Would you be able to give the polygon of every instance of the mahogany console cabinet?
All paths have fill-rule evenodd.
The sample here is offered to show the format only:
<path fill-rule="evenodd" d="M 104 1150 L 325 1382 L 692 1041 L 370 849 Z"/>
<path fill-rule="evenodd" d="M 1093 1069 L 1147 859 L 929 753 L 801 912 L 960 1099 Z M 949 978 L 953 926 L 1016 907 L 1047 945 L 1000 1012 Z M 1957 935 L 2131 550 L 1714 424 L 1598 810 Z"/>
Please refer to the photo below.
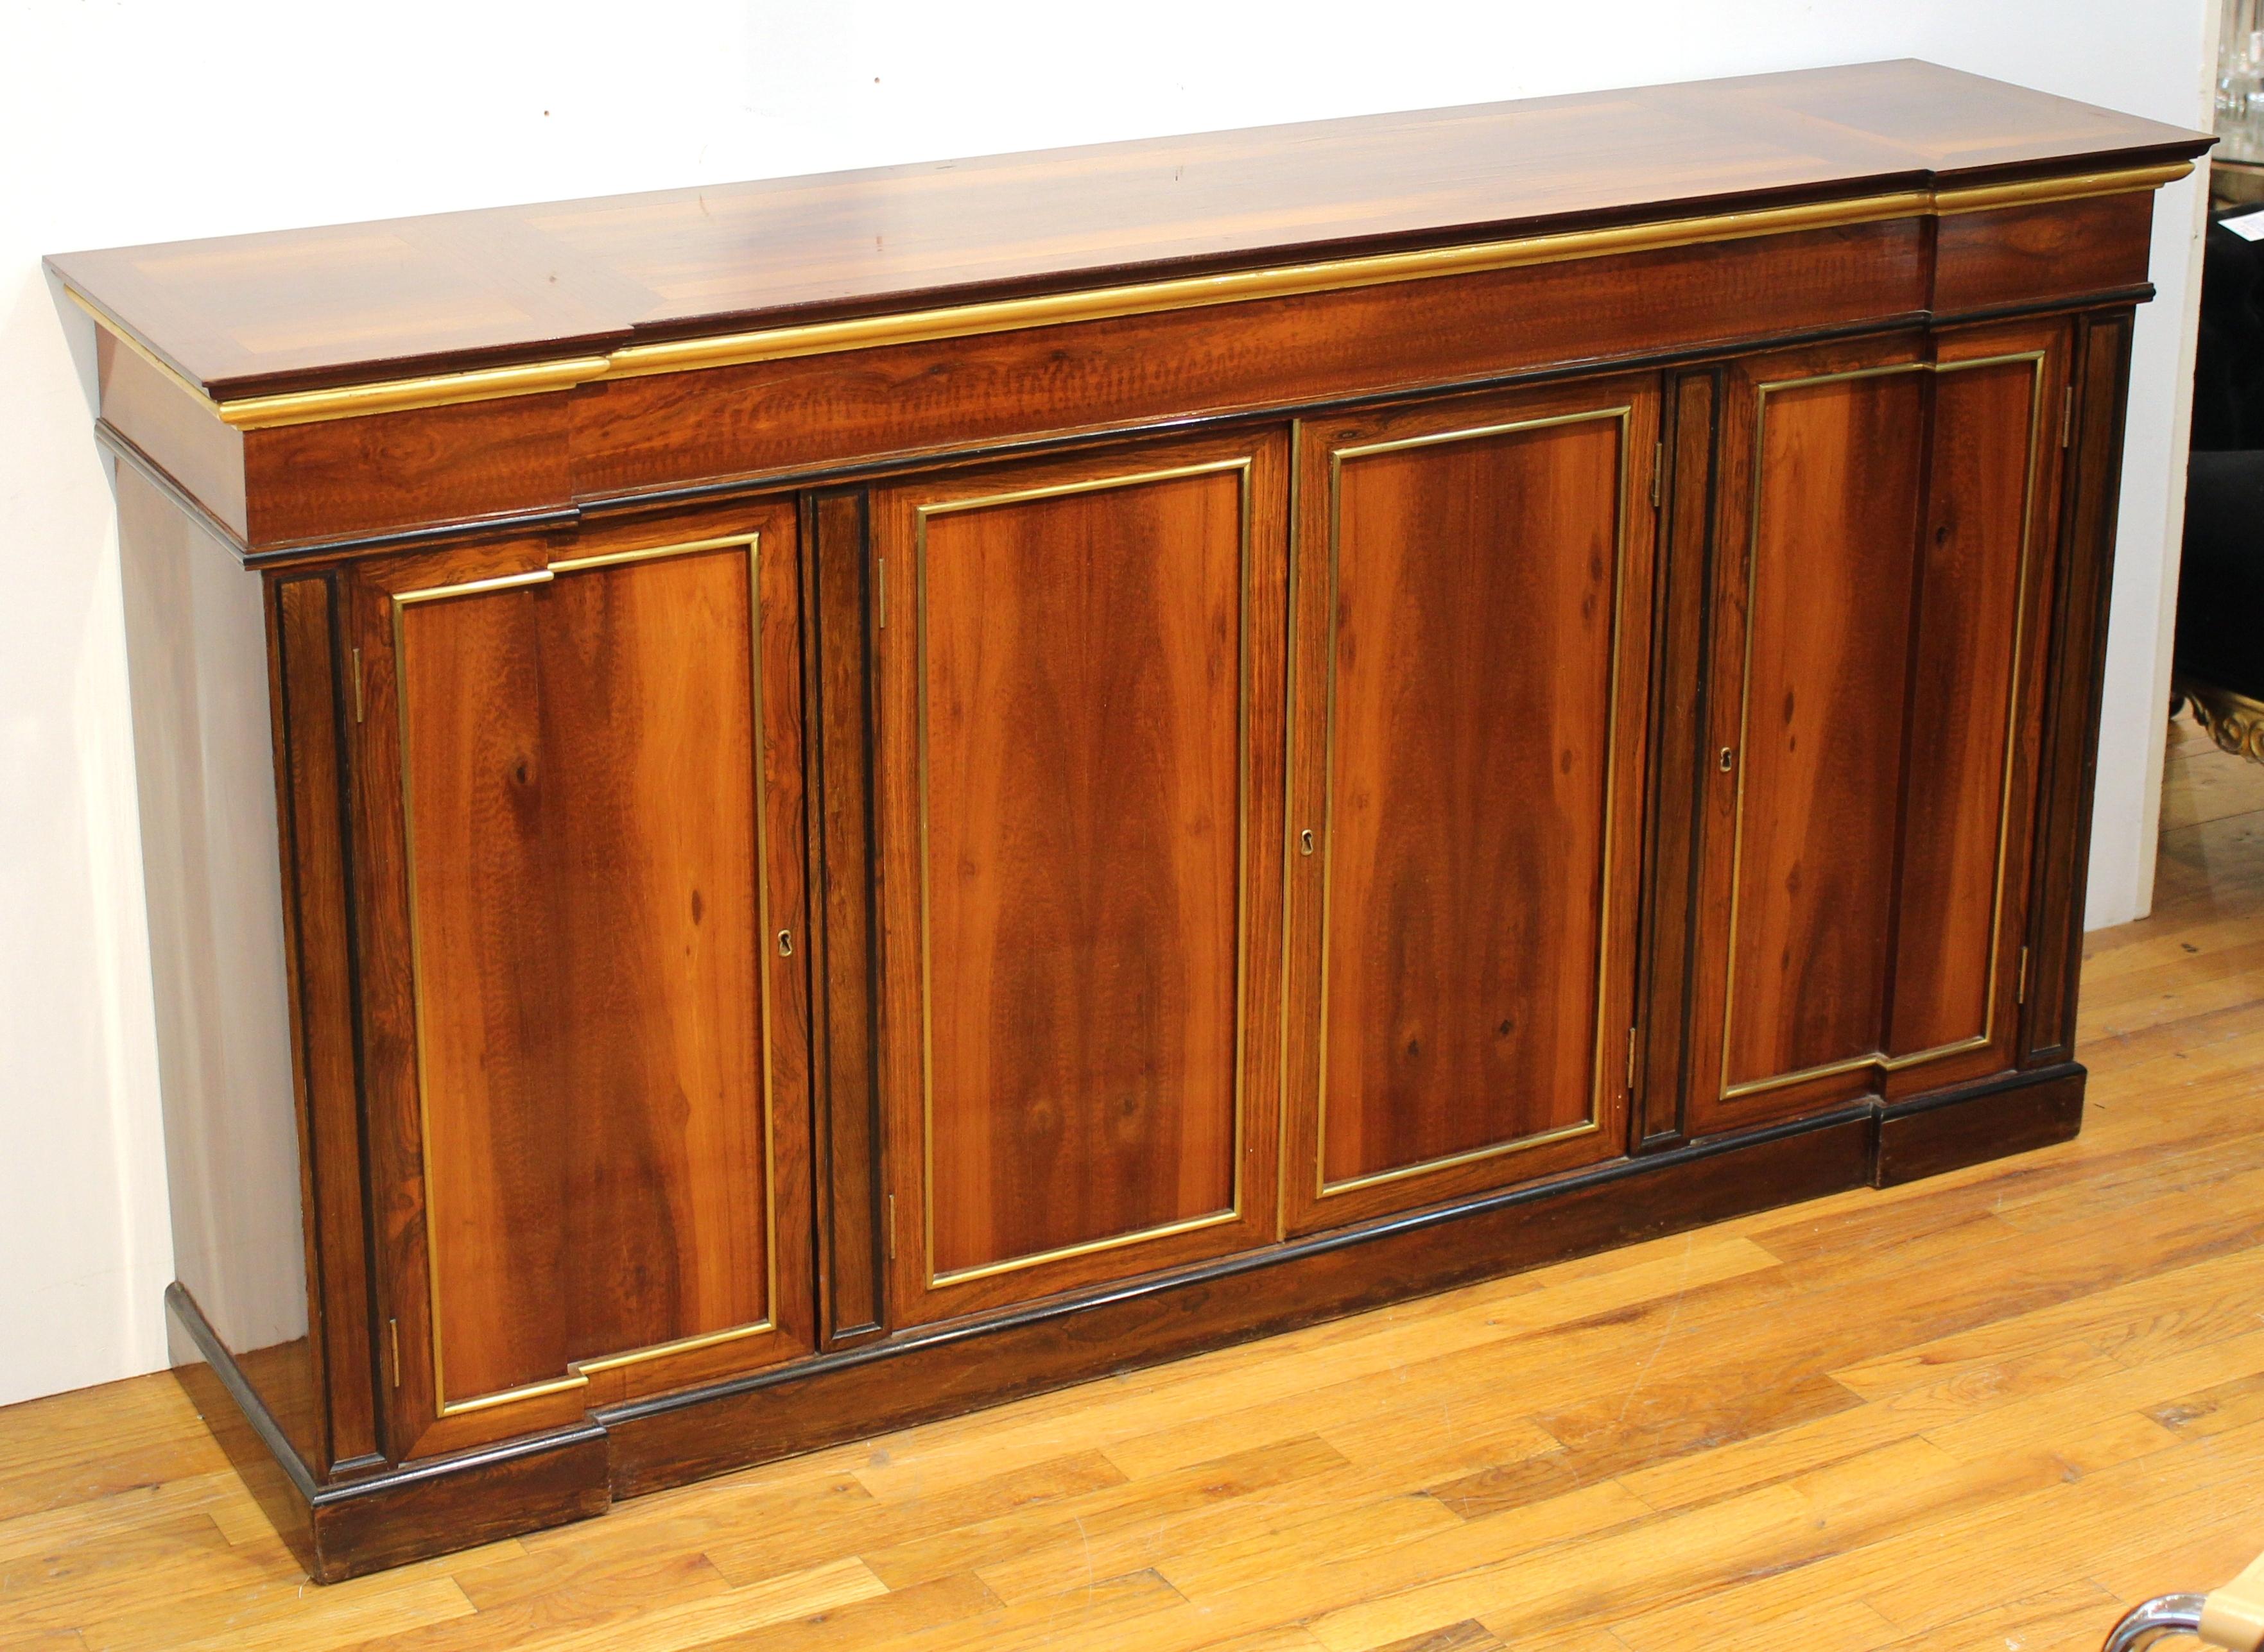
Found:
<path fill-rule="evenodd" d="M 100 441 L 115 460 L 185 1366 L 231 1398 L 282 1524 L 325 1580 L 601 1511 L 613 1498 L 1761 1206 L 1922 1175 L 2074 1134 L 2085 1082 L 2070 1043 L 2126 366 L 2157 186 L 2186 174 L 2205 136 L 1907 62 L 59 257 L 51 270 L 96 322 Z"/>

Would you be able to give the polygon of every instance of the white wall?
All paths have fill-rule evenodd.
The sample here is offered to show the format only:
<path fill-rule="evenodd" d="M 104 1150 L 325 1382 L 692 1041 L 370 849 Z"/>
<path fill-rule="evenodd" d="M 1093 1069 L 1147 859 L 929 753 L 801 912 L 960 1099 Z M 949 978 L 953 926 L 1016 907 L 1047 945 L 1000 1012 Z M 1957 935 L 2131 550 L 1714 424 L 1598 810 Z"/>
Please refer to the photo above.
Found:
<path fill-rule="evenodd" d="M 2204 119 L 2209 0 L 1629 0 L 1617 7 L 1551 0 L 1310 0 L 1296 9 L 1199 0 L 1086 9 L 1056 0 L 955 6 L 911 0 L 655 0 L 642 4 L 403 0 L 375 9 L 281 0 L 15 0 L 0 16 L 0 1402 L 162 1366 L 159 1292 L 171 1271 L 112 507 L 88 428 L 87 329 L 38 272 L 38 255 L 53 250 L 1913 54 L 2185 125 Z M 2180 297 L 2187 291 L 2195 197 L 2189 183 L 2162 197 L 2154 275 L 2165 295 L 2139 329 L 2093 897 L 2101 922 L 2142 910 L 2149 879 L 2166 666 L 2164 561 L 2183 427 Z"/>

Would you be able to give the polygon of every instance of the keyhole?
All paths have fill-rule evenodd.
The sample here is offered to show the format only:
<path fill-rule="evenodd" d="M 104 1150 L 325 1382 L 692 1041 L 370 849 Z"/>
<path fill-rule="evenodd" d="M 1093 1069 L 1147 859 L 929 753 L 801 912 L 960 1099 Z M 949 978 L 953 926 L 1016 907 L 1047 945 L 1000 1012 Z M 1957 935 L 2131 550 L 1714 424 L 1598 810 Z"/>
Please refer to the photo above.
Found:
<path fill-rule="evenodd" d="M 793 955 L 793 946 L 791 931 L 787 930 L 781 930 L 777 935 L 777 945 L 779 955 L 782 957 L 789 957 Z"/>
<path fill-rule="evenodd" d="M 1302 855 L 1310 856 L 1316 851 L 1316 839 L 1314 832 L 1309 828 L 1300 831 L 1299 839 L 1300 851 Z"/>

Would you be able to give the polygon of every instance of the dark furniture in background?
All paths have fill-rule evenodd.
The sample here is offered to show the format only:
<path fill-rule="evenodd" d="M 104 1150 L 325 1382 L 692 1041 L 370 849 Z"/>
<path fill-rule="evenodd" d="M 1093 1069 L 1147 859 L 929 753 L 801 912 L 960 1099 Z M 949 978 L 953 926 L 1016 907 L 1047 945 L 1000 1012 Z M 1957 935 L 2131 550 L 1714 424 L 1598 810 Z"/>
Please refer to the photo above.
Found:
<path fill-rule="evenodd" d="M 2084 1090 L 2072 1047 L 2097 703 L 2132 306 L 2144 300 L 2152 190 L 2187 173 L 2206 137 L 1908 62 L 60 257 L 51 266 L 98 322 L 102 442 L 116 460 L 179 1278 L 170 1297 L 192 1376 L 226 1387 L 269 1453 L 279 1517 L 323 1579 L 597 1511 L 614 1497 L 1769 1205 L 1926 1174 L 2072 1135 Z"/>
<path fill-rule="evenodd" d="M 2264 248 L 2213 221 L 2207 232 L 2172 684 L 2222 748 L 2264 762 Z"/>

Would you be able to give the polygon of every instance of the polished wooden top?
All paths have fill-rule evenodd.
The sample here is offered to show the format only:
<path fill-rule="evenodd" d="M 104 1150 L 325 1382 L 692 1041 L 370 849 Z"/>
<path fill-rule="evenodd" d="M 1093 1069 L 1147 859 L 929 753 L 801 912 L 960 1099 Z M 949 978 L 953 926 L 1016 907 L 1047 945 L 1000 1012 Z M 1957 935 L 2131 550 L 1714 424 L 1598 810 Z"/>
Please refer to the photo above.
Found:
<path fill-rule="evenodd" d="M 211 397 L 226 399 L 612 350 L 645 342 L 1307 259 L 1448 244 L 1542 227 L 1567 228 L 2141 163 L 2195 156 L 2207 136 L 1912 60 L 323 228 L 55 256 L 47 262 L 69 288 Z"/>

